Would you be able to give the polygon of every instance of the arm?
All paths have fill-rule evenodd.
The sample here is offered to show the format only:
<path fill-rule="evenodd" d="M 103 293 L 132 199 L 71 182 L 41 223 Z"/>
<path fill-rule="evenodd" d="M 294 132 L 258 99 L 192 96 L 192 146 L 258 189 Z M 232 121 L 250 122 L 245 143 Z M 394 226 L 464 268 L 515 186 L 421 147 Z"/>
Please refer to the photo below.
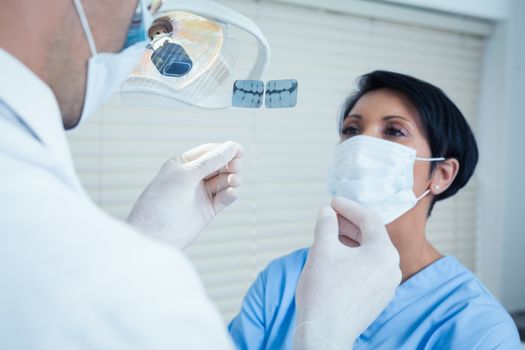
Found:
<path fill-rule="evenodd" d="M 151 267 L 158 266 L 152 272 L 137 266 L 132 273 L 138 275 L 130 276 L 128 286 L 134 286 L 124 294 L 115 295 L 114 305 L 122 305 L 121 310 L 115 309 L 116 313 L 108 316 L 111 320 L 113 330 L 119 338 L 119 346 L 113 348 L 132 349 L 174 349 L 197 350 L 204 349 L 233 350 L 233 344 L 225 328 L 224 323 L 217 309 L 207 295 L 201 282 L 194 268 L 184 255 L 167 247 L 171 251 L 164 253 L 160 250 L 153 252 L 157 257 L 151 256 L 147 265 Z M 143 259 L 136 264 L 144 264 Z M 101 344 L 100 348 L 108 345 Z"/>

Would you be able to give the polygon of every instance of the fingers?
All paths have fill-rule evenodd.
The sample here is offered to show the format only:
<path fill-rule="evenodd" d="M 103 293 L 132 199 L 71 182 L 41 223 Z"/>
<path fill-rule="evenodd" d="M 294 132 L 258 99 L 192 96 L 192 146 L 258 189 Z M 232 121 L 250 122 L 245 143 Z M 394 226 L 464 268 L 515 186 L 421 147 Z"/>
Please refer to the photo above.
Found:
<path fill-rule="evenodd" d="M 217 193 L 213 198 L 213 207 L 216 215 L 222 211 L 228 206 L 232 204 L 238 197 L 238 194 L 236 189 L 232 187 L 229 187 Z"/>
<path fill-rule="evenodd" d="M 362 238 L 361 235 L 361 230 L 355 225 L 351 222 L 345 218 L 339 215 L 337 215 L 339 230 L 340 237 L 339 238 L 347 243 L 349 239 L 355 243 L 360 243 Z"/>
<path fill-rule="evenodd" d="M 228 141 L 224 143 L 208 143 L 200 145 L 196 147 L 185 152 L 179 156 L 183 164 L 193 161 L 199 158 L 205 154 L 220 146 L 225 144 L 230 143 L 237 145 L 237 151 L 236 158 L 240 158 L 244 154 L 244 150 L 242 146 L 234 141 Z"/>
<path fill-rule="evenodd" d="M 360 228 L 366 224 L 366 220 L 369 219 L 369 214 L 366 208 L 356 202 L 349 200 L 345 198 L 336 196 L 332 200 L 331 205 L 334 210 L 339 214 L 339 216 L 347 220 L 352 223 L 356 226 Z"/>
<path fill-rule="evenodd" d="M 343 244 L 351 248 L 359 247 L 360 246 L 359 242 L 347 237 L 348 236 L 340 235 L 339 236 L 339 241 Z"/>
<path fill-rule="evenodd" d="M 334 197 L 332 201 L 332 207 L 340 216 L 359 228 L 361 236 L 359 241 L 361 245 L 368 241 L 380 240 L 382 241 L 389 240 L 389 237 L 383 224 L 382 223 L 380 218 L 370 210 L 356 202 L 347 199 L 342 197 Z"/>
<path fill-rule="evenodd" d="M 219 174 L 239 173 L 241 169 L 241 159 L 239 158 L 234 158 L 233 160 L 229 162 L 226 166 L 217 171 L 216 171 L 209 175 L 204 178 L 204 180 L 208 180 L 218 175 Z"/>
<path fill-rule="evenodd" d="M 185 164 L 185 166 L 192 168 L 195 170 L 197 176 L 203 179 L 224 167 L 235 158 L 239 158 L 242 154 L 242 147 L 236 143 L 231 141 L 229 141 L 210 149 L 206 146 L 202 146 L 198 150 L 190 151 L 190 154 L 183 155 L 189 159 L 201 153 L 201 155 Z"/>
<path fill-rule="evenodd" d="M 349 254 L 351 254 L 352 247 L 359 246 L 357 244 L 347 237 L 339 235 L 338 219 L 335 211 L 329 207 L 324 207 L 319 210 L 316 224 L 314 244 L 312 247 L 320 254 L 334 261 L 343 258 Z"/>
<path fill-rule="evenodd" d="M 182 164 L 187 163 L 192 161 L 200 157 L 206 153 L 217 147 L 220 144 L 214 143 L 208 143 L 206 144 L 200 145 L 196 147 L 185 152 L 179 156 Z"/>
<path fill-rule="evenodd" d="M 237 174 L 227 174 L 221 173 L 208 180 L 205 181 L 204 184 L 209 194 L 214 195 L 223 190 L 229 187 L 235 188 L 240 186 L 242 181 L 241 176 Z"/>
<path fill-rule="evenodd" d="M 241 171 L 241 166 L 242 164 L 240 158 L 239 158 L 236 156 L 231 162 L 227 164 L 225 168 L 220 170 L 224 170 L 221 172 L 237 173 Z"/>

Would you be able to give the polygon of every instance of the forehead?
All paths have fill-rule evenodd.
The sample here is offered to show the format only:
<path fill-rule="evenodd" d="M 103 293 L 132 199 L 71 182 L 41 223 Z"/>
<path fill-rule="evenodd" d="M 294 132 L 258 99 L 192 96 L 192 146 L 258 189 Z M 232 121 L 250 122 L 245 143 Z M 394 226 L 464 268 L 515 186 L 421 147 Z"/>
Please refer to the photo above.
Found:
<path fill-rule="evenodd" d="M 377 89 L 366 93 L 358 100 L 345 118 L 349 115 L 358 114 L 365 118 L 382 118 L 386 116 L 402 116 L 410 119 L 419 125 L 420 117 L 418 110 L 402 92 L 396 90 L 385 88 L 381 89 Z"/>

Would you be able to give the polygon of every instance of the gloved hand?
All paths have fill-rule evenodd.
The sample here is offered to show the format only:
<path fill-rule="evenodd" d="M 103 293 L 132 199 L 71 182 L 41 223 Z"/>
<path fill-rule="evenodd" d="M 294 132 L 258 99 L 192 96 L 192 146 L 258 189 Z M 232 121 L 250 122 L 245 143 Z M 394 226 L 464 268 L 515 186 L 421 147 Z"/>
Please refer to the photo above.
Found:
<path fill-rule="evenodd" d="M 136 201 L 126 221 L 144 233 L 182 249 L 186 248 L 192 241 L 196 239 L 218 213 L 237 199 L 237 192 L 235 188 L 240 185 L 239 160 L 243 152 L 242 146 L 234 142 L 229 141 L 222 144 L 208 144 L 202 145 L 164 163 L 157 175 Z"/>
<path fill-rule="evenodd" d="M 310 250 L 296 290 L 296 309 L 297 315 L 294 342 L 294 350 L 324 349 L 350 349 L 357 338 L 377 317 L 392 299 L 401 280 L 398 252 L 392 244 L 380 218 L 370 211 L 357 203 L 337 196 L 332 201 L 332 207 L 321 208 L 317 219 L 314 242 Z M 339 234 L 348 242 L 359 242 L 359 246 L 350 247 L 340 242 Z"/>

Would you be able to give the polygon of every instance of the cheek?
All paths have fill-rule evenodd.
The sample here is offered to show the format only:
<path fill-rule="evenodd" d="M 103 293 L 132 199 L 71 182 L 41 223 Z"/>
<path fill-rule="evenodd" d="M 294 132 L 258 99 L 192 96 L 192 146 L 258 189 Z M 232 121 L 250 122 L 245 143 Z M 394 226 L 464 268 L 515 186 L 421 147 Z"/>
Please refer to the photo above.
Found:
<path fill-rule="evenodd" d="M 428 186 L 430 170 L 430 163 L 426 162 L 416 161 L 414 165 L 414 190 L 416 194 L 425 190 Z"/>

